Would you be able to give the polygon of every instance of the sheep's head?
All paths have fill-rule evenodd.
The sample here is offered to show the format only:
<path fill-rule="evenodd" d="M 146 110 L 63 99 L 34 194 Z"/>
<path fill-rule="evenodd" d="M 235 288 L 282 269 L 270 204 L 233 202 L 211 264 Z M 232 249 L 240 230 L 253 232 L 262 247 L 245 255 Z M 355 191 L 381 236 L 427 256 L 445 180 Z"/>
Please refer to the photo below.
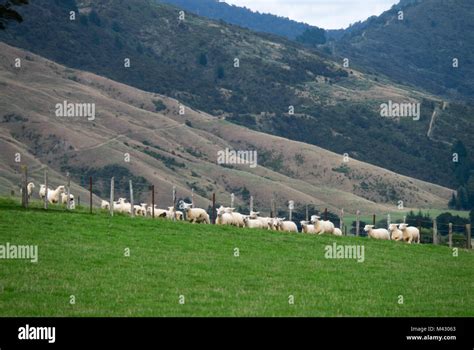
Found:
<path fill-rule="evenodd" d="M 31 182 L 27 185 L 31 188 L 34 189 L 35 188 L 35 184 Z"/>
<path fill-rule="evenodd" d="M 320 219 L 320 216 L 316 215 L 312 215 L 311 218 L 310 222 L 313 223 L 314 223 Z"/>
<path fill-rule="evenodd" d="M 216 209 L 217 215 L 218 217 L 222 217 L 223 214 L 226 213 L 226 207 L 225 209 L 222 205 L 221 207 Z"/>
<path fill-rule="evenodd" d="M 403 231 L 404 230 L 408 227 L 408 224 L 404 223 L 400 224 L 399 225 L 399 229 Z"/>
<path fill-rule="evenodd" d="M 365 225 L 364 230 L 366 232 L 371 231 L 369 230 L 373 229 L 374 225 Z"/>
<path fill-rule="evenodd" d="M 244 216 L 243 219 L 244 225 L 247 226 L 248 226 L 248 225 L 250 218 L 248 216 Z"/>
<path fill-rule="evenodd" d="M 301 226 L 306 226 L 311 222 L 307 221 L 303 221 L 305 220 L 301 221 L 300 222 Z"/>
<path fill-rule="evenodd" d="M 183 201 L 182 205 L 182 209 L 186 212 L 190 210 L 192 208 L 192 204 L 190 203 L 186 203 Z"/>
<path fill-rule="evenodd" d="M 59 188 L 55 189 L 61 193 L 64 193 L 65 191 L 65 186 L 61 185 L 62 186 L 58 186 L 58 187 Z"/>
<path fill-rule="evenodd" d="M 390 232 L 394 231 L 398 229 L 398 224 L 393 224 L 393 223 L 389 225 L 388 229 Z"/>
<path fill-rule="evenodd" d="M 249 217 L 253 219 L 256 219 L 260 213 L 261 212 L 257 212 L 251 211 Z"/>

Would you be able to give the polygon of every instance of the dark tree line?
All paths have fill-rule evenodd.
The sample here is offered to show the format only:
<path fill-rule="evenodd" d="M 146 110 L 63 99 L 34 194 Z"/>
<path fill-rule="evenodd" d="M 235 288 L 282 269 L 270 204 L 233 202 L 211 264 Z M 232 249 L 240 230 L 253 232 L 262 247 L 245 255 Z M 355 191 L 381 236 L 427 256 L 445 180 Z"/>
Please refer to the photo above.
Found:
<path fill-rule="evenodd" d="M 14 11 L 13 6 L 20 6 L 28 4 L 29 0 L 8 0 L 0 2 L 0 30 L 5 30 L 6 26 L 9 21 L 15 21 L 21 23 L 23 20 L 22 16 L 15 10 Z"/>

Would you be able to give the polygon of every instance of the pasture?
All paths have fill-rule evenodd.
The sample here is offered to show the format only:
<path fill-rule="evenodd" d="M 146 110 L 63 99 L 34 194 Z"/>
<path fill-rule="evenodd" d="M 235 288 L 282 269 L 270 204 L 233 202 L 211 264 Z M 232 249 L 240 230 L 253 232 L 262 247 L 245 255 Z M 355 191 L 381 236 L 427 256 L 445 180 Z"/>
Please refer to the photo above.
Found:
<path fill-rule="evenodd" d="M 71 212 L 51 209 L 47 211 L 37 208 L 25 210 L 13 199 L 0 199 L 0 244 L 38 245 L 38 263 L 26 260 L 0 259 L 0 316 L 317 316 L 474 316 L 474 301 L 471 294 L 474 287 L 474 252 L 459 248 L 458 256 L 453 256 L 453 250 L 445 246 L 411 245 L 390 241 L 376 241 L 363 237 L 315 236 L 207 225 L 198 225 L 117 215 L 112 218 L 98 210 L 92 215 L 81 209 Z M 338 244 L 364 246 L 364 263 L 353 259 L 326 259 L 324 247 Z"/>

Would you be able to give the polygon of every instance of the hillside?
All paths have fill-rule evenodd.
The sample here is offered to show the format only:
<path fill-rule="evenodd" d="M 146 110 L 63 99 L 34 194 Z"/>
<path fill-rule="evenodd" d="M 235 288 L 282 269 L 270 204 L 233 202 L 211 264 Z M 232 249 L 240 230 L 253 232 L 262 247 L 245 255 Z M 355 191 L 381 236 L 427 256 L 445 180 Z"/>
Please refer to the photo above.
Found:
<path fill-rule="evenodd" d="M 178 8 L 148 0 L 137 0 L 132 3 L 120 0 L 81 0 L 62 2 L 39 0 L 19 10 L 25 19 L 21 25 L 11 24 L 7 31 L 0 31 L 0 39 L 16 47 L 21 47 L 69 67 L 89 71 L 143 90 L 172 97 L 194 108 L 256 130 L 311 144 L 406 175 L 453 188 L 457 185 L 451 163 L 451 146 L 457 138 L 474 149 L 473 126 L 468 117 L 474 112 L 473 107 L 451 103 L 437 118 L 431 137 L 427 137 L 433 112 L 442 102 L 439 98 L 375 75 L 363 74 L 354 69 L 346 69 L 326 56 L 274 35 L 260 34 L 220 22 L 216 22 L 187 13 L 184 21 L 179 20 Z M 420 121 L 380 118 L 380 105 L 389 100 L 401 103 L 417 102 L 422 104 Z M 79 14 L 74 22 L 68 19 L 71 8 Z M 124 58 L 130 58 L 131 68 L 124 68 Z M 290 106 L 294 106 L 295 114 L 289 115 Z M 233 67 L 238 58 L 239 67 Z"/>
<path fill-rule="evenodd" d="M 402 1 L 378 17 L 373 17 L 346 30 L 346 35 L 334 44 L 335 54 L 340 57 L 349 57 L 357 66 L 364 67 L 366 70 L 387 76 L 396 81 L 404 82 L 452 99 L 474 101 L 474 3 L 470 0 L 417 0 L 413 1 Z M 459 68 L 453 68 L 453 58 L 459 59 Z M 403 20 L 398 20 L 398 12 L 403 10 Z"/>
<path fill-rule="evenodd" d="M 30 175 L 38 182 L 42 182 L 42 167 L 50 167 L 63 177 L 68 170 L 77 185 L 88 186 L 89 175 L 94 177 L 94 190 L 97 195 L 108 198 L 108 185 L 112 176 L 116 177 L 117 198 L 120 194 L 128 196 L 128 179 L 135 181 L 135 198 L 150 202 L 148 186 L 153 183 L 157 190 L 157 201 L 163 206 L 171 205 L 171 188 L 176 184 L 179 196 L 190 196 L 191 187 L 196 189 L 196 203 L 207 208 L 212 192 L 216 192 L 218 201 L 228 203 L 229 193 L 236 192 L 236 204 L 248 205 L 248 193 L 254 195 L 256 208 L 267 210 L 273 197 L 281 208 L 286 208 L 288 199 L 294 200 L 297 206 L 313 204 L 320 208 L 327 206 L 337 213 L 341 207 L 349 212 L 357 210 L 380 213 L 394 209 L 399 200 L 403 200 L 406 207 L 444 208 L 451 194 L 449 189 L 403 176 L 384 169 L 355 160 L 343 163 L 342 156 L 320 148 L 251 130 L 187 107 L 184 115 L 179 115 L 179 101 L 160 95 L 142 91 L 87 72 L 70 69 L 30 53 L 0 43 L 0 122 L 0 142 L 2 149 L 2 193 L 8 194 L 19 182 L 18 165 L 13 154 L 19 151 L 23 156 L 22 164 L 30 165 Z M 97 113 L 95 120 L 55 117 L 55 105 L 66 100 L 73 103 L 96 103 Z M 226 148 L 240 150 L 254 150 L 258 152 L 258 165 L 255 169 L 245 165 L 217 165 L 217 153 Z M 22 69 L 15 68 L 12 64 L 16 58 L 22 58 Z M 130 154 L 130 162 L 125 161 L 125 154 Z"/>
<path fill-rule="evenodd" d="M 157 1 L 173 5 L 201 16 L 216 20 L 220 20 L 259 32 L 269 33 L 285 37 L 293 40 L 303 34 L 306 30 L 316 28 L 307 24 L 295 21 L 287 18 L 265 13 L 255 12 L 244 7 L 240 7 L 216 0 L 157 0 Z"/>
<path fill-rule="evenodd" d="M 195 225 L 140 218 L 133 219 L 121 216 L 109 217 L 105 214 L 70 213 L 39 210 L 22 211 L 17 203 L 0 198 L 0 234 L 3 242 L 38 245 L 38 262 L 2 260 L 0 274 L 2 297 L 0 316 L 74 316 L 132 316 L 309 316 L 313 317 L 360 316 L 402 316 L 419 317 L 474 316 L 473 299 L 469 297 L 473 284 L 474 254 L 461 248 L 458 257 L 453 258 L 451 248 L 431 245 L 408 245 L 390 241 L 376 241 L 365 238 L 316 236 L 205 225 Z M 326 245 L 363 245 L 364 259 L 325 259 Z M 289 296 L 294 296 L 294 305 L 289 304 Z M 180 296 L 184 296 L 184 304 L 179 304 Z M 64 226 L 71 229 L 65 235 Z M 75 304 L 69 304 L 73 295 Z M 404 304 L 399 304 L 401 294 Z"/>

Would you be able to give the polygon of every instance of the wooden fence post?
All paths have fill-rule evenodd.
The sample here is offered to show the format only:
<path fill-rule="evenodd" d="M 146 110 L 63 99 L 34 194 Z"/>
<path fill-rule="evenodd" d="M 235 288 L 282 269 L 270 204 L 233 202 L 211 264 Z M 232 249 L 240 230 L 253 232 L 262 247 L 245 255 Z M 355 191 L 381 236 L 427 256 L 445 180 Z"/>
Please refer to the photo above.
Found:
<path fill-rule="evenodd" d="M 89 195 L 90 199 L 89 197 L 90 214 L 92 214 L 92 194 L 93 192 L 92 185 L 93 187 L 92 182 L 92 176 L 90 176 L 89 179 Z"/>
<path fill-rule="evenodd" d="M 110 195 L 110 204 L 109 208 L 110 216 L 113 216 L 114 214 L 114 177 L 111 178 Z"/>
<path fill-rule="evenodd" d="M 192 188 L 191 193 L 191 208 L 194 208 L 194 188 Z"/>
<path fill-rule="evenodd" d="M 391 216 L 389 212 L 387 215 L 387 228 L 390 226 L 391 222 Z"/>
<path fill-rule="evenodd" d="M 253 211 L 254 204 L 253 201 L 253 196 L 250 196 L 250 204 L 249 213 Z"/>
<path fill-rule="evenodd" d="M 152 197 L 152 217 L 154 220 L 155 216 L 155 189 L 154 185 L 151 185 Z"/>
<path fill-rule="evenodd" d="M 466 243 L 467 249 L 472 249 L 471 240 L 471 224 L 467 224 L 466 227 Z"/>
<path fill-rule="evenodd" d="M 234 201 L 235 197 L 233 192 L 231 195 L 231 202 L 230 207 L 233 208 L 234 208 Z"/>
<path fill-rule="evenodd" d="M 44 209 L 48 210 L 48 171 L 49 170 L 45 169 L 44 174 L 45 191 L 44 204 Z"/>
<path fill-rule="evenodd" d="M 24 208 L 28 208 L 28 190 L 27 167 L 26 165 L 22 165 L 21 167 L 22 173 L 22 205 Z"/>
<path fill-rule="evenodd" d="M 433 244 L 436 245 L 438 244 L 438 235 L 437 222 L 435 217 L 433 220 Z"/>
<path fill-rule="evenodd" d="M 452 239 L 453 231 L 452 232 L 453 228 L 453 224 L 451 223 L 449 223 L 448 226 L 448 243 L 450 248 L 452 248 L 453 243 Z"/>
<path fill-rule="evenodd" d="M 173 210 L 174 214 L 173 217 L 173 221 L 176 221 L 176 199 L 177 195 L 176 190 L 176 186 L 173 186 Z"/>
<path fill-rule="evenodd" d="M 131 211 L 131 217 L 135 217 L 134 202 L 134 198 L 133 187 L 132 180 L 129 180 L 130 197 Z"/>
<path fill-rule="evenodd" d="M 342 233 L 344 234 L 344 220 L 343 222 L 344 216 L 344 209 L 341 209 L 340 221 L 339 225 L 341 226 L 339 227 Z"/>
<path fill-rule="evenodd" d="M 325 208 L 324 215 L 324 220 L 327 221 L 328 219 L 328 210 L 329 209 Z"/>
<path fill-rule="evenodd" d="M 306 203 L 305 212 L 305 220 L 308 221 L 309 219 L 309 215 L 308 206 Z"/>
<path fill-rule="evenodd" d="M 80 195 L 77 196 L 78 203 L 78 207 L 79 207 L 81 202 L 80 199 Z"/>
<path fill-rule="evenodd" d="M 373 224 L 375 227 L 376 223 L 376 214 L 373 214 Z"/>
<path fill-rule="evenodd" d="M 67 197 L 66 196 L 67 209 L 70 210 L 70 174 L 68 171 L 66 174 L 67 180 L 66 195 Z"/>
<path fill-rule="evenodd" d="M 214 225 L 216 221 L 216 204 L 215 206 L 216 201 L 216 197 L 215 193 L 213 193 L 212 198 L 212 224 Z"/>
<path fill-rule="evenodd" d="M 356 212 L 356 236 L 359 236 L 360 232 L 360 212 L 358 209 Z"/>

